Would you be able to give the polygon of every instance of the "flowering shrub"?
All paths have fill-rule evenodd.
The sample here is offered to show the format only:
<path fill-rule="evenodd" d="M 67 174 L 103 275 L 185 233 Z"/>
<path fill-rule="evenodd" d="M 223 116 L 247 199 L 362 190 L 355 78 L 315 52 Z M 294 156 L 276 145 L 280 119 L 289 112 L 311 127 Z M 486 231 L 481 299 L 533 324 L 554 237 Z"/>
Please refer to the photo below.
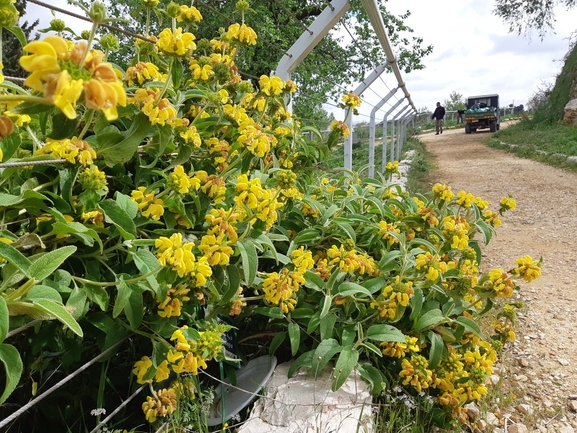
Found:
<path fill-rule="evenodd" d="M 30 73 L 23 87 L 3 81 L 1 99 L 2 164 L 0 202 L 3 217 L 1 238 L 0 339 L 0 360 L 8 373 L 0 400 L 28 401 L 51 378 L 46 376 L 56 352 L 62 354 L 62 371 L 67 374 L 105 349 L 115 350 L 103 366 L 100 382 L 87 377 L 90 410 L 116 400 L 112 388 L 131 392 L 144 383 L 149 385 L 138 416 L 152 423 L 178 420 L 178 410 L 203 389 L 197 374 L 225 356 L 221 335 L 232 328 L 217 318 L 226 318 L 246 340 L 275 335 L 260 342 L 273 353 L 286 347 L 296 359 L 290 372 L 306 366 L 318 372 L 331 361 L 336 361 L 333 389 L 338 389 L 356 367 L 377 395 L 389 384 L 398 383 L 410 393 L 427 392 L 434 400 L 440 424 L 462 417 L 464 403 L 481 399 L 487 392 L 485 381 L 503 343 L 513 339 L 514 304 L 496 315 L 493 335 L 482 334 L 477 320 L 495 307 L 493 298 L 509 298 L 517 288 L 513 278 L 534 279 L 540 275 L 539 263 L 526 256 L 509 272 L 499 269 L 481 275 L 479 237 L 487 243 L 500 223 L 499 214 L 515 207 L 514 199 L 505 197 L 497 214 L 486 201 L 465 192 L 453 193 L 448 185 L 436 184 L 430 194 L 410 197 L 391 181 L 399 166 L 393 162 L 379 179 L 359 179 L 352 173 L 319 178 L 315 169 L 330 143 L 304 140 L 299 124 L 285 108 L 285 101 L 296 89 L 294 83 L 263 75 L 258 83 L 242 80 L 234 63 L 242 44 L 255 44 L 258 36 L 244 23 L 232 25 L 215 40 L 198 40 L 187 28 L 203 18 L 195 7 L 168 8 L 174 24 L 149 42 L 138 41 L 134 63 L 124 72 L 107 62 L 106 54 L 91 47 L 98 23 L 107 21 L 102 4 L 95 3 L 89 13 L 96 25 L 85 43 L 54 35 L 26 44 L 20 63 Z M 60 396 L 65 418 L 84 407 L 81 399 Z M 344 123 L 336 124 L 328 141 L 341 139 L 349 133 Z M 348 109 L 356 109 L 361 99 L 350 93 L 342 99 Z M 155 8 L 158 2 L 144 2 L 145 7 Z"/>

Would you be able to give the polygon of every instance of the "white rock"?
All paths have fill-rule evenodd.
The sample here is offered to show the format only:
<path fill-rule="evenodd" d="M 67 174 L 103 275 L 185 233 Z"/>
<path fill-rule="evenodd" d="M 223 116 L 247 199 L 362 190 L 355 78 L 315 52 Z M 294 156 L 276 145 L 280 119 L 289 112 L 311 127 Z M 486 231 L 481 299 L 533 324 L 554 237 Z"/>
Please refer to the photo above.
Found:
<path fill-rule="evenodd" d="M 576 412 L 577 412 L 577 400 L 571 400 L 568 402 L 568 406 L 571 411 Z"/>
<path fill-rule="evenodd" d="M 345 433 L 352 432 L 368 433 L 373 431 L 373 422 L 371 408 L 371 397 L 367 385 L 355 370 L 338 391 L 334 392 L 330 391 L 331 383 L 332 365 L 324 369 L 316 380 L 309 370 L 302 369 L 290 379 L 286 378 L 291 363 L 284 363 L 277 367 L 266 388 L 267 398 L 261 398 L 256 402 L 247 422 L 239 429 L 239 433 L 290 433 L 303 431 L 326 432 L 332 431 Z"/>
<path fill-rule="evenodd" d="M 494 413 L 490 412 L 488 412 L 486 416 L 486 420 L 489 425 L 494 426 L 498 426 L 500 423 L 499 419 L 497 417 Z"/>
<path fill-rule="evenodd" d="M 464 406 L 465 410 L 466 408 L 467 414 L 469 419 L 473 421 L 477 419 L 480 413 L 479 409 L 477 407 L 474 403 L 470 403 Z"/>
<path fill-rule="evenodd" d="M 559 358 L 558 360 L 559 364 L 561 364 L 563 366 L 567 366 L 571 363 L 565 359 Z"/>
<path fill-rule="evenodd" d="M 534 410 L 531 405 L 525 404 L 520 404 L 517 409 L 518 409 L 518 411 L 524 414 L 531 414 L 535 411 Z"/>
<path fill-rule="evenodd" d="M 529 433 L 529 431 L 527 427 L 523 424 L 517 423 L 519 424 L 515 424 L 508 427 L 508 433 Z"/>
<path fill-rule="evenodd" d="M 561 427 L 560 427 L 558 431 L 560 433 L 574 433 L 574 429 L 572 426 L 566 425 Z"/>

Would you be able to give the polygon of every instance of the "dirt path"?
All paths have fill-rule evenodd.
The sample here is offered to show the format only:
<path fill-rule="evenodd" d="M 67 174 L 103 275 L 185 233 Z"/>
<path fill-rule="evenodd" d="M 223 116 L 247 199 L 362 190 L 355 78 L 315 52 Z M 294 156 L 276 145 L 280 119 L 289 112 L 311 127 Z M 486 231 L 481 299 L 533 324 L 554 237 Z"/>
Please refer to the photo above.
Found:
<path fill-rule="evenodd" d="M 494 211 L 502 197 L 512 193 L 518 208 L 503 215 L 503 225 L 497 229 L 497 235 L 484 250 L 483 270 L 495 268 L 510 269 L 515 266 L 515 259 L 528 254 L 535 259 L 543 258 L 542 277 L 530 284 L 521 282 L 520 298 L 527 307 L 519 316 L 516 342 L 504 355 L 504 383 L 518 387 L 517 400 L 497 414 L 503 431 L 518 421 L 529 427 L 529 431 L 570 433 L 577 430 L 577 258 L 573 248 L 577 240 L 577 174 L 548 166 L 544 164 L 516 157 L 512 154 L 482 145 L 491 132 L 484 131 L 467 135 L 461 130 L 445 131 L 442 135 L 426 134 L 419 137 L 434 157 L 437 168 L 430 174 L 433 182 L 449 183 L 455 193 L 464 190 L 489 201 Z"/>

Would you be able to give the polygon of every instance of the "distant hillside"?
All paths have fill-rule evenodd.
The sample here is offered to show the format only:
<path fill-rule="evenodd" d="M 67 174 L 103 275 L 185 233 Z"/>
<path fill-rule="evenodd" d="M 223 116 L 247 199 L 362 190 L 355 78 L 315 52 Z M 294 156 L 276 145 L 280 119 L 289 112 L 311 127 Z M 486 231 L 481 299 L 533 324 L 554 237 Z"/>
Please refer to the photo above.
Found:
<path fill-rule="evenodd" d="M 577 43 L 573 47 L 567 54 L 564 65 L 559 75 L 557 76 L 555 84 L 548 99 L 548 103 L 538 108 L 535 112 L 534 121 L 538 123 L 555 123 L 563 119 L 565 105 L 572 99 L 577 98 Z"/>

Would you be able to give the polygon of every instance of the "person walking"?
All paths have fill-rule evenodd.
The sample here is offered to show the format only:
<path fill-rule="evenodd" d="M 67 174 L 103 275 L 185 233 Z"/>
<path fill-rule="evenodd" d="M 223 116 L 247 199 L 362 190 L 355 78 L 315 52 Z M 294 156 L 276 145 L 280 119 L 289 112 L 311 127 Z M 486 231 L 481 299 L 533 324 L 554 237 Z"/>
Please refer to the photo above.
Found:
<path fill-rule="evenodd" d="M 431 117 L 431 119 L 436 119 L 435 125 L 436 127 L 436 135 L 442 134 L 443 130 L 443 120 L 445 113 L 445 108 L 441 106 L 441 102 L 437 102 L 436 104 L 436 108 L 434 112 Z"/>

